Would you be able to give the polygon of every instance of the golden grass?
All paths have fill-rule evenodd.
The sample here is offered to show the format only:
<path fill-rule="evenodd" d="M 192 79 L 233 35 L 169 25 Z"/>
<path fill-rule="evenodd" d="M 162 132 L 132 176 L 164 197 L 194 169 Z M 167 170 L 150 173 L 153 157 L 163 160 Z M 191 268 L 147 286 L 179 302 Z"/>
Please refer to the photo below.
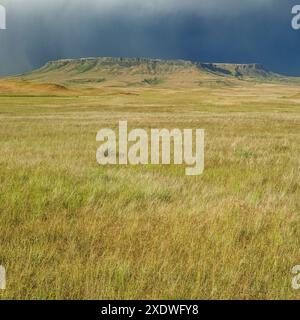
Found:
<path fill-rule="evenodd" d="M 295 86 L 249 84 L 245 82 L 235 87 L 198 88 L 190 89 L 104 88 L 71 96 L 12 96 L 6 94 L 0 97 L 0 263 L 7 268 L 7 289 L 0 293 L 0 298 L 15 299 L 133 299 L 167 299 L 283 299 L 298 298 L 300 293 L 291 289 L 291 268 L 300 262 L 300 192 L 299 181 L 300 137 L 299 88 Z M 95 140 L 97 131 L 104 127 L 117 127 L 119 120 L 128 120 L 130 127 L 202 128 L 206 129 L 206 166 L 204 174 L 198 177 L 185 177 L 184 167 L 173 166 L 101 167 L 96 164 L 95 154 L 98 146 Z"/>

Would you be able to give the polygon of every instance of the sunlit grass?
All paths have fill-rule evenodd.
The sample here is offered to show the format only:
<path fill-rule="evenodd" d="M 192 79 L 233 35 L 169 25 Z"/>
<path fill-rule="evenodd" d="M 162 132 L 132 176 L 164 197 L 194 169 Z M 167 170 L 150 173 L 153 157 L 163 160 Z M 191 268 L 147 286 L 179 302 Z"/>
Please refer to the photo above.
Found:
<path fill-rule="evenodd" d="M 0 263 L 7 268 L 7 289 L 0 293 L 1 298 L 38 299 L 59 299 L 63 298 L 94 299 L 112 298 L 229 299 L 271 299 L 298 298 L 300 293 L 291 290 L 291 268 L 300 262 L 300 189 L 299 185 L 300 133 L 299 101 L 287 97 L 296 95 L 298 88 L 280 86 L 260 87 L 247 85 L 239 90 L 232 88 L 181 90 L 127 88 L 132 94 L 123 94 L 124 89 L 106 89 L 97 95 L 86 95 L 63 97 L 0 97 Z M 186 177 L 184 167 L 173 166 L 99 167 L 96 161 L 96 132 L 103 127 L 117 128 L 119 120 L 128 120 L 129 127 L 158 128 L 202 128 L 206 130 L 206 161 L 204 175 L 196 177 Z"/>

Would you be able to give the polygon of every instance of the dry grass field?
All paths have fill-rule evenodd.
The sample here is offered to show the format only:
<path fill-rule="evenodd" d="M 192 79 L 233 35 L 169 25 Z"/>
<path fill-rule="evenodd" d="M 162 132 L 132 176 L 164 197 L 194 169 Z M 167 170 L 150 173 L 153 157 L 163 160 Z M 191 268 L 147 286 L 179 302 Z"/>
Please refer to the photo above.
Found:
<path fill-rule="evenodd" d="M 74 85 L 70 90 L 62 86 L 2 80 L 0 87 L 0 262 L 7 269 L 7 289 L 0 293 L 0 298 L 11 299 L 247 299 L 283 299 L 300 298 L 300 293 L 291 289 L 291 268 L 300 262 L 300 88 L 297 84 L 273 83 L 260 83 L 236 80 L 229 85 L 224 84 L 200 85 L 191 87 L 146 85 L 118 86 L 98 84 L 94 87 Z M 96 161 L 96 132 L 103 127 L 117 128 L 119 120 L 128 120 L 129 127 L 156 128 L 201 128 L 206 130 L 206 158 L 204 175 L 195 177 L 185 176 L 184 166 L 120 166 L 100 167 Z"/>

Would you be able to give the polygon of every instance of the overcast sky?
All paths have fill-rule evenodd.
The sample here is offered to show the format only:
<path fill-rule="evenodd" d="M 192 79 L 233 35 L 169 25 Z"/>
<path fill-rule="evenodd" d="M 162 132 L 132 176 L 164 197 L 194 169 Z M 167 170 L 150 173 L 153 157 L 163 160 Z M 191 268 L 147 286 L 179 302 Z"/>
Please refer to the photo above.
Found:
<path fill-rule="evenodd" d="M 291 28 L 291 9 L 294 4 L 300 4 L 300 0 L 50 0 L 0 0 L 0 4 L 5 5 L 7 12 L 7 30 L 0 30 L 0 75 L 21 73 L 40 66 L 50 60 L 69 58 L 100 56 L 116 56 L 185 59 L 197 61 L 249 63 L 256 62 L 264 64 L 269 69 L 287 74 L 300 75 L 300 30 L 296 31 Z"/>

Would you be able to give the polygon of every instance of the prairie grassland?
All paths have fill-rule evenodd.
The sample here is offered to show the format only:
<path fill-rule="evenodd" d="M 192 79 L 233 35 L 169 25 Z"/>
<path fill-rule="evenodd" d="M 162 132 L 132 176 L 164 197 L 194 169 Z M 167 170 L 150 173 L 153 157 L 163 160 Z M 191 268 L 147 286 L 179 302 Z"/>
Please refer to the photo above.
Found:
<path fill-rule="evenodd" d="M 147 88 L 104 88 L 96 94 L 48 95 L 3 94 L 0 99 L 0 262 L 7 269 L 7 290 L 0 292 L 0 298 L 13 299 L 145 299 L 287 299 L 300 297 L 300 293 L 291 289 L 291 268 L 300 262 L 300 107 L 300 90 L 298 86 L 244 84 L 244 86 L 224 88 L 173 89 Z M 118 120 L 128 120 L 130 127 L 159 128 L 202 128 L 206 130 L 206 165 L 204 175 L 186 178 L 183 166 L 130 166 L 100 167 L 96 162 L 95 156 L 98 145 L 95 140 L 97 131 L 104 127 L 117 128 Z"/>

